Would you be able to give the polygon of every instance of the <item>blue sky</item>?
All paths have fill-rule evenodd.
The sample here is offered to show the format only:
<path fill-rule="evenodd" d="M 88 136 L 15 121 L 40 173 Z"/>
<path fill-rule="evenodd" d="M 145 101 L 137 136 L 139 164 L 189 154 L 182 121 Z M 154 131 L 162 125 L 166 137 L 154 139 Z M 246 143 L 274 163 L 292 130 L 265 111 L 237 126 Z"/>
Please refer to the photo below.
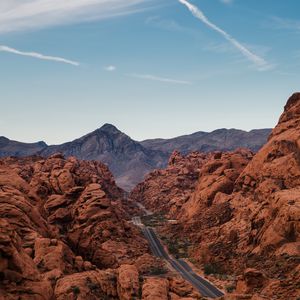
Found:
<path fill-rule="evenodd" d="M 75 0 L 69 1 L 51 0 L 2 0 L 0 6 L 0 64 L 1 100 L 0 134 L 12 139 L 30 142 L 44 140 L 50 144 L 68 141 L 87 133 L 107 123 L 112 123 L 135 139 L 139 140 L 156 137 L 170 137 L 200 131 L 209 131 L 219 128 L 236 128 L 245 129 L 274 127 L 286 101 L 290 94 L 298 90 L 299 84 L 300 50 L 300 22 L 299 15 L 300 3 L 296 0 L 222 0 L 143 0 Z"/>

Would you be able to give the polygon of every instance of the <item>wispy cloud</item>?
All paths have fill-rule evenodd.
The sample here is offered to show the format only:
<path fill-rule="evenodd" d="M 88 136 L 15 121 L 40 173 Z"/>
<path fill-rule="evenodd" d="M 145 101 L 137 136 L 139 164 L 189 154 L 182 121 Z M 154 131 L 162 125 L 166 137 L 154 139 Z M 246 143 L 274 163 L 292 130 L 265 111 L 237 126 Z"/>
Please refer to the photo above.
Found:
<path fill-rule="evenodd" d="M 145 23 L 148 25 L 149 25 L 162 29 L 170 31 L 186 31 L 186 29 L 175 21 L 170 19 L 162 19 L 158 16 L 153 16 L 148 18 L 147 18 Z"/>
<path fill-rule="evenodd" d="M 230 44 L 225 41 L 221 41 L 223 42 L 217 42 L 207 43 L 203 48 L 204 50 L 212 52 L 226 54 L 226 53 L 231 54 L 237 53 L 235 48 L 233 48 L 231 44 Z M 253 45 L 247 44 L 246 47 L 252 51 L 259 54 L 261 56 L 267 56 L 270 52 L 272 50 L 270 47 L 259 45 Z M 239 62 L 242 59 L 238 59 Z"/>
<path fill-rule="evenodd" d="M 195 17 L 201 21 L 210 28 L 215 31 L 221 35 L 228 41 L 237 49 L 250 61 L 255 64 L 258 70 L 265 71 L 263 70 L 268 70 L 273 67 L 273 66 L 269 64 L 266 60 L 252 52 L 229 34 L 225 31 L 210 21 L 199 8 L 189 2 L 185 0 L 178 0 L 181 4 L 185 5 L 193 15 Z"/>
<path fill-rule="evenodd" d="M 71 60 L 60 57 L 44 55 L 40 53 L 32 52 L 25 52 L 9 47 L 4 45 L 0 45 L 0 52 L 5 52 L 14 54 L 24 56 L 30 57 L 42 60 L 52 61 L 62 63 L 69 64 L 75 66 L 79 66 L 80 64 L 81 63 Z"/>
<path fill-rule="evenodd" d="M 270 17 L 268 21 L 266 23 L 267 26 L 273 29 L 283 29 L 295 31 L 300 32 L 300 20 L 281 18 L 282 17 L 272 16 L 274 17 Z"/>
<path fill-rule="evenodd" d="M 195 39 L 203 38 L 202 37 L 202 35 L 200 31 L 189 27 L 184 26 L 176 21 L 172 19 L 164 19 L 159 16 L 153 16 L 146 19 L 145 24 L 150 26 L 156 28 L 172 32 L 175 32 L 185 34 L 190 36 Z"/>
<path fill-rule="evenodd" d="M 225 4 L 229 4 L 233 3 L 233 0 L 220 0 L 221 2 Z"/>
<path fill-rule="evenodd" d="M 112 65 L 111 65 L 104 67 L 104 69 L 105 71 L 112 72 L 116 70 L 117 69 L 116 66 Z"/>
<path fill-rule="evenodd" d="M 144 8 L 151 0 L 63 0 L 0 0 L 0 33 L 6 33 L 16 31 L 22 31 L 30 29 L 37 29 L 49 26 L 64 24 L 76 23 L 98 19 L 133 13 Z M 143 3 L 143 7 L 137 5 Z"/>
<path fill-rule="evenodd" d="M 192 82 L 181 80 L 169 78 L 163 77 L 147 74 L 138 74 L 132 73 L 134 74 L 128 74 L 126 75 L 132 77 L 146 80 L 157 81 L 165 83 L 175 84 L 190 85 L 192 84 Z"/>

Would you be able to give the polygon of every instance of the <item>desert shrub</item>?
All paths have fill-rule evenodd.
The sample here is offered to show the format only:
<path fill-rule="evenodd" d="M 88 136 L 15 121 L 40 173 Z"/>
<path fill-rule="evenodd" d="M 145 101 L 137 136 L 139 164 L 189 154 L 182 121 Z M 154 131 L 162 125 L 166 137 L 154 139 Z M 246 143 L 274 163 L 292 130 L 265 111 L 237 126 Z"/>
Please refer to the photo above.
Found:
<path fill-rule="evenodd" d="M 232 293 L 235 289 L 236 288 L 232 285 L 228 286 L 226 286 L 226 290 L 228 293 Z"/>
<path fill-rule="evenodd" d="M 209 264 L 205 264 L 204 267 L 204 272 L 206 275 L 215 274 L 221 274 L 223 273 L 219 265 L 215 263 L 211 263 Z"/>
<path fill-rule="evenodd" d="M 77 286 L 71 286 L 71 291 L 72 291 L 74 295 L 76 295 L 80 294 L 80 288 Z"/>
<path fill-rule="evenodd" d="M 166 221 L 166 220 L 165 216 L 161 213 L 155 213 L 155 214 L 144 216 L 141 218 L 144 225 L 150 227 L 154 227 L 158 226 L 162 223 L 165 223 Z"/>
<path fill-rule="evenodd" d="M 154 276 L 163 275 L 167 273 L 169 271 L 166 268 L 162 267 L 152 267 L 149 271 L 148 273 L 147 271 L 147 275 Z"/>

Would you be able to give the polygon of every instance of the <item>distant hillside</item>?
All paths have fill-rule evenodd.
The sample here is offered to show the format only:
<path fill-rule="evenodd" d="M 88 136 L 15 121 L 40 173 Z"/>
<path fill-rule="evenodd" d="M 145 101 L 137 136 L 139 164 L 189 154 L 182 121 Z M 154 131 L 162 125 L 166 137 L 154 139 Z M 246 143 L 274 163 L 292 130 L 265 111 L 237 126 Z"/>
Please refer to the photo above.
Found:
<path fill-rule="evenodd" d="M 267 139 L 271 132 L 271 129 L 262 129 L 252 130 L 248 132 L 235 129 L 219 129 L 212 132 L 199 132 L 170 139 L 151 139 L 140 142 L 145 147 L 154 150 L 159 150 L 171 154 L 175 149 L 185 154 L 194 151 L 206 152 L 218 150 L 223 151 L 230 151 L 241 147 L 249 149 L 256 152 L 266 143 Z"/>
<path fill-rule="evenodd" d="M 120 131 L 115 126 L 108 124 L 106 124 L 93 132 L 71 142 L 56 146 L 50 146 L 41 151 L 39 154 L 43 156 L 48 156 L 59 151 L 66 156 L 74 156 L 80 159 L 89 160 L 96 160 L 101 161 L 107 164 L 114 175 L 118 184 L 125 190 L 129 190 L 135 186 L 138 182 L 142 181 L 145 175 L 154 169 L 164 167 L 168 159 L 168 155 L 158 150 L 153 150 L 145 148 L 139 143 L 133 140 L 128 136 Z"/>
<path fill-rule="evenodd" d="M 2 136 L 1 138 L 0 136 L 0 157 L 11 156 L 15 156 L 19 157 L 28 156 L 35 154 L 45 148 L 47 148 L 47 144 L 45 142 L 29 143 L 24 143 L 16 141 L 14 141 Z"/>
<path fill-rule="evenodd" d="M 199 132 L 171 139 L 155 139 L 138 142 L 133 140 L 114 126 L 110 124 L 105 124 L 104 126 L 88 134 L 73 141 L 58 145 L 47 146 L 47 144 L 43 142 L 29 144 L 12 141 L 4 137 L 0 137 L 0 157 L 9 156 L 15 156 L 20 157 L 36 154 L 47 157 L 56 152 L 60 152 L 67 156 L 74 156 L 80 159 L 101 161 L 108 165 L 114 175 L 119 186 L 126 190 L 130 190 L 138 183 L 143 180 L 145 175 L 155 169 L 166 167 L 169 156 L 174 150 L 178 150 L 183 153 L 194 151 L 208 152 L 218 150 L 226 151 L 234 150 L 241 147 L 248 148 L 254 151 L 258 151 L 266 142 L 271 130 L 267 129 L 253 130 L 249 132 L 233 129 L 222 129 L 216 130 L 210 133 L 204 132 Z"/>

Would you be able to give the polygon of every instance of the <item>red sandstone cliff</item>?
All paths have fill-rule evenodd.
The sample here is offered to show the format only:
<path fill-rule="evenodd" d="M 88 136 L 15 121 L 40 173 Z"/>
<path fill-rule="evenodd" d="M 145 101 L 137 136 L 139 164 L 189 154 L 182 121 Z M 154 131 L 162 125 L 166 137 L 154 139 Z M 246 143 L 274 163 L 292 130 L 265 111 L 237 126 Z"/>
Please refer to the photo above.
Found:
<path fill-rule="evenodd" d="M 289 99 L 277 126 L 273 130 L 268 142 L 253 158 L 250 152 L 242 150 L 231 153 L 197 154 L 195 160 L 191 161 L 190 156 L 182 157 L 176 152 L 171 159 L 171 162 L 166 170 L 152 172 L 145 181 L 136 187 L 132 194 L 132 198 L 143 202 L 147 207 L 155 211 L 164 210 L 169 217 L 177 218 L 178 222 L 177 226 L 167 226 L 167 231 L 175 236 L 188 237 L 192 243 L 190 250 L 190 256 L 203 265 L 208 264 L 217 266 L 220 273 L 233 274 L 237 276 L 236 293 L 253 295 L 252 299 L 298 299 L 300 295 L 299 287 L 300 277 L 299 259 L 300 251 L 300 94 L 296 93 Z"/>
<path fill-rule="evenodd" d="M 148 244 L 140 232 L 130 221 L 129 212 L 134 208 L 123 196 L 124 192 L 117 187 L 111 174 L 106 166 L 98 162 L 81 161 L 74 158 L 65 159 L 62 155 L 56 154 L 47 159 L 32 157 L 20 159 L 14 158 L 5 158 L 0 160 L 0 299 L 17 300 L 17 299 L 28 300 L 76 299 L 80 300 L 111 299 L 129 300 L 136 299 L 149 299 L 149 293 L 161 293 L 151 275 L 146 281 L 142 276 L 149 273 L 153 267 L 160 268 L 162 263 L 149 254 Z M 189 285 L 184 289 L 177 289 L 182 283 L 166 276 L 166 289 L 159 299 L 168 299 L 172 293 L 179 300 L 178 293 L 183 290 L 186 294 L 195 294 Z"/>

